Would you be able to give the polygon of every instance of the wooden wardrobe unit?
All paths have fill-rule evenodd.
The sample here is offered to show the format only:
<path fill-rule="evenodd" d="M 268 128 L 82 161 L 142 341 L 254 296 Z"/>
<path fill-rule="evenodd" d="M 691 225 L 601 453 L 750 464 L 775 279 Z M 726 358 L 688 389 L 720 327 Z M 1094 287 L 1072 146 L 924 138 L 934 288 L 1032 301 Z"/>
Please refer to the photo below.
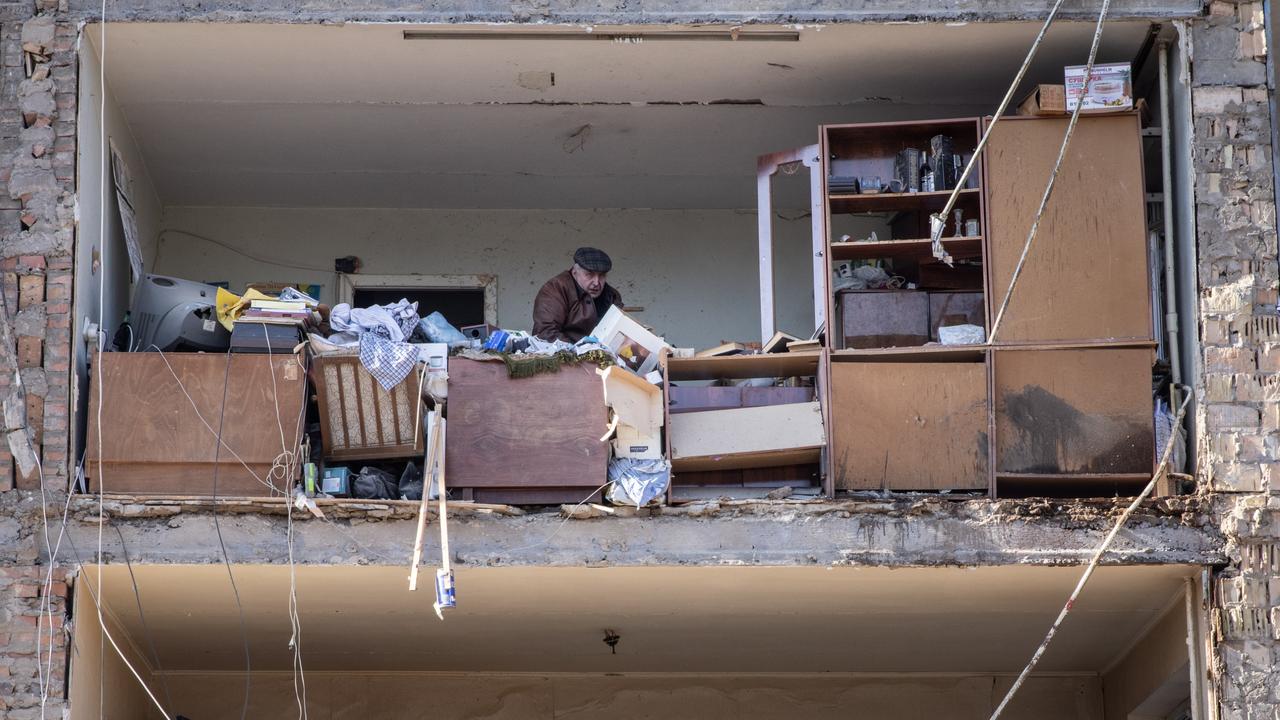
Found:
<path fill-rule="evenodd" d="M 980 220 L 978 237 L 956 237 L 950 217 L 942 245 L 957 261 L 970 261 L 970 274 L 929 263 L 928 215 L 941 209 L 950 191 L 870 194 L 832 193 L 826 184 L 835 168 L 842 175 L 893 177 L 893 158 L 900 149 L 926 147 L 932 135 L 949 134 L 958 152 L 971 152 L 990 118 L 823 126 L 819 143 L 824 235 L 813 273 L 825 282 L 824 307 L 814 309 L 829 338 L 825 400 L 830 440 L 825 469 L 830 487 L 846 490 L 998 490 L 1002 485 L 1029 494 L 1108 494 L 1141 486 L 1154 468 L 1154 427 L 1150 380 L 1154 351 L 1139 115 L 1130 113 L 1081 116 L 1024 270 L 992 345 L 843 349 L 831 273 L 834 262 L 887 257 L 931 282 L 950 277 L 980 278 L 988 331 L 1007 289 L 1067 126 L 1067 117 L 1007 117 L 996 125 L 973 182 L 959 193 L 965 219 Z M 892 212 L 893 236 L 874 242 L 834 242 L 833 215 Z"/>

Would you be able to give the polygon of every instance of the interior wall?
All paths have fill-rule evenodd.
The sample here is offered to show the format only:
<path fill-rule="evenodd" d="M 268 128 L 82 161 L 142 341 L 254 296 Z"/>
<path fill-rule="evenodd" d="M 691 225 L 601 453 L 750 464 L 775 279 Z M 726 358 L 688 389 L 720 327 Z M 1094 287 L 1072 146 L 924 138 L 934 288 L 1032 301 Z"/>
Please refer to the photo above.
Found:
<path fill-rule="evenodd" d="M 627 306 L 644 308 L 634 316 L 677 346 L 709 347 L 724 341 L 759 340 L 759 294 L 756 215 L 754 210 L 451 210 L 171 207 L 164 211 L 164 227 L 193 232 L 280 263 L 329 268 L 336 257 L 358 255 L 364 274 L 496 274 L 498 278 L 498 321 L 504 328 L 529 330 L 533 297 L 546 280 L 569 266 L 574 248 L 587 244 L 607 250 L 615 265 L 608 281 L 619 289 Z M 176 233 L 164 234 L 153 271 L 199 281 L 228 281 L 237 292 L 248 282 L 275 281 L 321 284 L 324 301 L 335 302 L 335 274 L 265 264 L 208 241 Z M 807 212 L 791 210 L 775 212 L 775 282 L 777 328 L 806 337 L 813 331 L 811 222 Z M 867 220 L 867 231 L 884 228 L 881 220 Z"/>
<path fill-rule="evenodd" d="M 1190 692 L 1190 676 L 1187 668 L 1189 657 L 1186 611 L 1183 596 L 1179 595 L 1176 601 L 1125 656 L 1111 669 L 1103 675 L 1106 720 L 1125 720 L 1134 717 L 1133 712 L 1173 678 L 1174 685 L 1185 684 L 1186 694 Z M 1175 690 L 1172 699 L 1174 705 L 1185 697 Z"/>
<path fill-rule="evenodd" d="M 77 156 L 78 219 L 76 242 L 73 341 L 75 370 L 79 387 L 87 388 L 87 355 L 85 345 L 79 339 L 86 320 L 97 323 L 100 317 L 109 342 L 128 309 L 132 284 L 130 264 L 109 164 L 103 184 L 103 131 L 128 167 L 132 178 L 132 196 L 145 268 L 153 262 L 161 212 L 161 205 L 138 143 L 109 87 L 103 89 L 99 56 L 91 38 L 87 35 L 82 38 L 87 47 L 79 55 L 79 106 Z M 81 391 L 78 395 L 78 416 L 82 418 L 87 404 L 87 394 Z M 101 265 L 95 269 L 94 258 L 100 251 Z M 82 437 L 78 437 L 76 447 L 83 447 Z"/>
<path fill-rule="evenodd" d="M 849 676 L 769 675 L 761 676 L 695 675 L 593 676 L 372 674 L 352 673 L 307 673 L 306 715 L 339 720 L 346 718 L 417 718 L 429 716 L 443 720 L 635 720 L 654 718 L 696 718 L 700 720 L 799 717 L 815 720 L 862 717 L 884 720 L 930 718 L 941 720 L 986 720 L 1009 681 L 991 676 Z M 1029 680 L 1003 717 L 1013 720 L 1101 720 L 1101 695 L 1097 676 L 1040 676 Z M 202 720 L 240 717 L 245 677 L 239 673 L 184 674 L 162 676 L 176 702 L 171 711 Z M 251 685 L 249 717 L 285 717 L 299 714 L 293 679 L 289 673 L 255 674 Z"/>
<path fill-rule="evenodd" d="M 104 635 L 92 597 L 84 585 L 91 579 L 83 577 L 76 586 L 74 596 L 75 620 L 73 627 L 69 681 L 70 719 L 75 720 L 154 717 L 157 712 L 136 678 L 130 672 Z M 109 615 L 104 614 L 105 623 L 135 669 L 154 687 L 156 682 L 148 666 L 130 643 L 129 637 Z"/>

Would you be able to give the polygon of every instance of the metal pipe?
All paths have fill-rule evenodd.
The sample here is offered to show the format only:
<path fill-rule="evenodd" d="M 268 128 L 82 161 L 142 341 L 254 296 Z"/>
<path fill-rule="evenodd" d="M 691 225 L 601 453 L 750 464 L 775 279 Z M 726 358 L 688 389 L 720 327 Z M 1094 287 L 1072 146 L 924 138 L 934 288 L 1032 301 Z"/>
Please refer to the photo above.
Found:
<path fill-rule="evenodd" d="M 1200 647 L 1200 637 L 1201 625 L 1198 621 L 1196 584 L 1194 578 L 1188 577 L 1185 580 L 1185 605 L 1187 632 L 1187 641 L 1189 657 L 1190 691 L 1190 700 L 1191 720 L 1203 720 L 1202 677 Z"/>
<path fill-rule="evenodd" d="M 1168 79 L 1168 40 L 1161 40 L 1158 46 L 1159 86 L 1160 98 L 1163 231 L 1163 246 L 1165 285 L 1165 325 L 1168 338 L 1168 356 L 1171 368 L 1170 407 L 1177 407 L 1179 403 L 1177 387 L 1183 383 L 1181 367 L 1174 250 L 1174 221 L 1173 217 L 1171 117 L 1170 108 L 1170 87 Z"/>

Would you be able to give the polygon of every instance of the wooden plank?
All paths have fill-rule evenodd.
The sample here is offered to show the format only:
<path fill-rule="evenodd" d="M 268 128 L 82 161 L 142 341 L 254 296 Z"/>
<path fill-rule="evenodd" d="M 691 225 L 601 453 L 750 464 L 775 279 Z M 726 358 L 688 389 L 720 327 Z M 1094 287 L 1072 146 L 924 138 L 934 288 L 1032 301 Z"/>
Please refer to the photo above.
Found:
<path fill-rule="evenodd" d="M 702 457 L 695 457 L 672 459 L 673 473 L 706 472 L 728 470 L 745 470 L 749 468 L 765 468 L 812 464 L 820 462 L 820 447 L 788 450 L 771 451 Z"/>
<path fill-rule="evenodd" d="M 735 386 L 705 386 L 693 387 L 670 385 L 668 392 L 668 409 L 671 414 L 710 410 L 736 408 L 742 406 L 743 389 Z"/>
<path fill-rule="evenodd" d="M 1154 428 L 1151 384 L 1152 350 L 1145 348 L 1101 348 L 1066 350 L 996 350 L 994 356 L 997 473 L 1089 475 L 1093 474 L 1118 475 L 1144 473 L 1149 477 L 1154 468 Z"/>
<path fill-rule="evenodd" d="M 1051 199 L 995 341 L 1048 341 L 1098 339 L 1149 339 L 1152 335 L 1143 176 L 1138 116 L 1134 114 L 1081 117 Z M 988 265 L 992 284 L 988 299 L 992 321 L 1003 299 L 1037 209 L 1068 122 L 1066 118 L 1022 118 L 996 125 L 986 152 Z"/>
<path fill-rule="evenodd" d="M 941 210 L 952 192 L 948 190 L 944 191 L 909 193 L 848 194 L 829 194 L 828 198 L 833 213 L 859 213 L 903 211 L 934 212 Z M 964 210 L 966 215 L 976 213 L 980 189 L 962 189 L 958 195 L 956 206 Z"/>
<path fill-rule="evenodd" d="M 173 353 L 107 353 L 100 355 L 102 382 L 101 468 L 97 442 L 98 372 L 92 373 L 85 468 L 92 488 L 120 492 L 163 494 L 213 494 L 216 439 L 204 422 L 216 429 L 222 422 L 222 441 L 263 479 L 282 449 L 278 423 L 283 423 L 287 449 L 296 450 L 302 436 L 298 419 L 302 409 L 306 378 L 294 355 Z M 225 447 L 217 452 L 217 494 L 266 495 L 271 493 Z M 222 406 L 224 379 L 228 379 L 225 412 Z M 182 392 L 182 386 L 191 396 L 200 414 Z M 274 369 L 276 390 L 273 396 L 272 373 Z M 280 410 L 279 421 L 276 414 L 277 397 Z"/>
<path fill-rule="evenodd" d="M 902 239 L 871 241 L 832 242 L 830 256 L 833 261 L 887 258 L 932 258 L 932 243 L 930 238 L 921 239 Z M 942 239 L 944 249 L 955 258 L 981 257 L 982 237 L 947 237 Z"/>
<path fill-rule="evenodd" d="M 756 407 L 796 403 L 807 403 L 815 401 L 815 388 L 810 386 L 799 386 L 795 387 L 741 387 L 742 397 L 742 407 Z"/>
<path fill-rule="evenodd" d="M 817 373 L 820 350 L 796 353 L 785 353 L 694 358 L 669 358 L 668 363 L 668 381 L 695 380 L 736 379 L 764 377 L 801 377 L 812 376 Z"/>
<path fill-rule="evenodd" d="M 986 351 L 985 346 L 963 345 L 929 345 L 920 347 L 890 348 L 852 349 L 831 351 L 830 356 L 833 365 L 852 362 L 893 362 L 897 363 L 912 362 L 938 363 L 945 362 L 980 362 Z"/>
<path fill-rule="evenodd" d="M 754 454 L 787 453 L 804 450 L 813 450 L 813 460 L 793 460 L 785 463 L 769 460 L 770 464 L 796 464 L 818 461 L 817 449 L 825 444 L 820 403 L 813 402 L 679 414 L 671 416 L 671 436 L 672 460 L 708 459 L 714 463 L 727 456 Z"/>
<path fill-rule="evenodd" d="M 987 462 L 987 394 L 985 366 L 979 362 L 963 363 L 844 363 L 832 365 L 832 448 L 835 483 L 837 489 L 938 490 L 947 489 L 986 489 L 988 485 Z"/>
<path fill-rule="evenodd" d="M 608 426 L 601 382 L 593 365 L 566 366 L 557 371 L 519 379 L 509 378 L 504 363 L 452 358 L 449 365 L 449 392 L 446 464 L 451 484 L 456 488 L 594 488 L 605 482 L 609 445 L 600 439 Z"/>

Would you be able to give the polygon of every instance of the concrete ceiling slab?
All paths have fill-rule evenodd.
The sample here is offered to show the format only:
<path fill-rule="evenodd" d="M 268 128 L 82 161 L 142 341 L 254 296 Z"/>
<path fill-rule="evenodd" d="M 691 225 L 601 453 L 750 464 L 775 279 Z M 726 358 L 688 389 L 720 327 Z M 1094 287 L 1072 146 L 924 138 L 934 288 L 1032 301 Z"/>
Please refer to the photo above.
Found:
<path fill-rule="evenodd" d="M 299 25 L 122 23 L 107 26 L 107 86 L 127 118 L 165 205 L 485 208 L 754 208 L 754 156 L 815 141 L 818 123 L 976 115 L 992 111 L 1039 27 L 1032 23 L 840 25 L 803 28 L 798 42 L 642 42 L 494 40 L 404 40 L 409 25 Z M 1078 22 L 1054 26 L 1027 82 L 1060 82 L 1062 65 L 1084 62 L 1092 25 Z M 1107 26 L 1100 60 L 1131 60 L 1149 32 L 1147 22 L 1123 22 Z M 802 195 L 784 192 L 778 205 L 806 208 Z M 86 28 L 93 47 L 101 47 L 101 25 Z"/>
<path fill-rule="evenodd" d="M 761 568 L 704 567 L 628 568 L 472 568 L 457 571 L 458 607 L 442 622 L 433 617 L 431 587 L 409 593 L 403 568 L 332 566 L 297 568 L 297 589 L 305 667 L 313 670 L 571 672 L 1017 672 L 1026 662 L 1079 576 L 1080 568 L 1015 566 L 971 568 Z M 235 670 L 244 666 L 237 607 L 223 566 L 134 566 L 146 622 L 163 670 Z M 1198 569 L 1187 566 L 1101 567 L 1039 667 L 1046 672 L 1097 672 L 1124 653 L 1181 592 L 1183 579 Z M 244 605 L 254 669 L 287 670 L 290 666 L 287 567 L 236 565 L 235 574 Z M 149 647 L 126 567 L 107 566 L 102 587 L 107 609 L 124 627 L 145 658 Z M 606 627 L 622 635 L 616 656 L 602 641 Z"/>

